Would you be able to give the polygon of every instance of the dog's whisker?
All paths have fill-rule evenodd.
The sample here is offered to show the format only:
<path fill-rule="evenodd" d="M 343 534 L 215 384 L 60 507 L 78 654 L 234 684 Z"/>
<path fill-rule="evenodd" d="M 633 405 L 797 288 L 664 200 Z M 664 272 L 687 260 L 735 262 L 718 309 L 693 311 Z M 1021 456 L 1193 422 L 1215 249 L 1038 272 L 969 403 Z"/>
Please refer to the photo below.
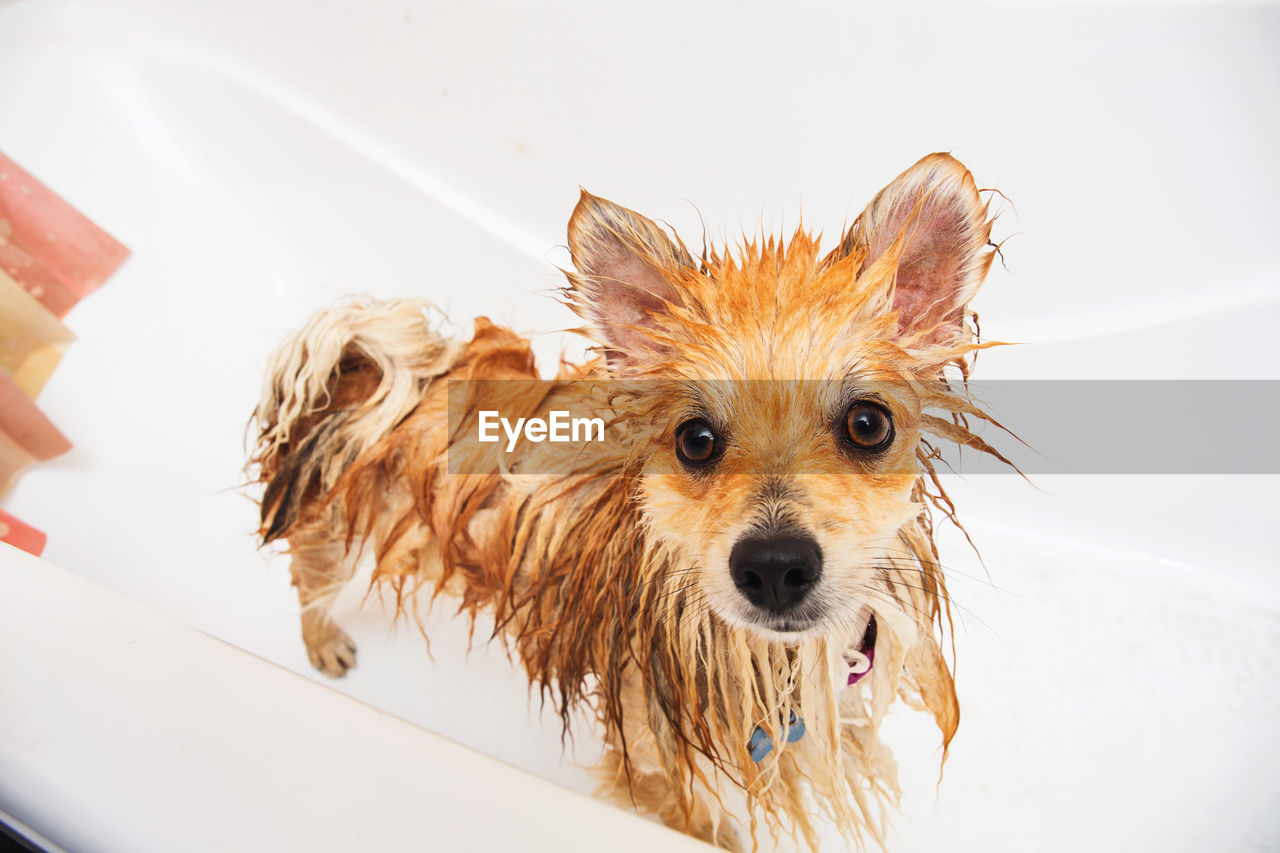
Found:
<path fill-rule="evenodd" d="M 873 555 L 897 555 L 914 561 L 924 567 L 941 571 L 945 576 L 963 578 L 981 584 L 999 592 L 1021 597 L 1016 593 L 995 584 L 991 578 L 965 572 L 952 565 L 914 555 L 908 549 L 880 546 L 866 548 L 865 553 Z"/>

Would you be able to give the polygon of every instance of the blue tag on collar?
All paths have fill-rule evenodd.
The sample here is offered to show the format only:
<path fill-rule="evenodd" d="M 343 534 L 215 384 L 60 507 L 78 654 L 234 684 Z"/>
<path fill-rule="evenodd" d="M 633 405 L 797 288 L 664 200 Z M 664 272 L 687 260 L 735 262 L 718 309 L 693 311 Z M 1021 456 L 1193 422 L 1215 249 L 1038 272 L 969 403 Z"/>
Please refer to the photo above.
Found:
<path fill-rule="evenodd" d="M 759 763 L 775 747 L 771 737 L 763 728 L 758 726 L 753 732 L 749 742 L 750 756 L 754 762 Z M 787 743 L 794 743 L 804 736 L 805 732 L 804 720 L 792 712 L 788 724 L 784 730 Z"/>

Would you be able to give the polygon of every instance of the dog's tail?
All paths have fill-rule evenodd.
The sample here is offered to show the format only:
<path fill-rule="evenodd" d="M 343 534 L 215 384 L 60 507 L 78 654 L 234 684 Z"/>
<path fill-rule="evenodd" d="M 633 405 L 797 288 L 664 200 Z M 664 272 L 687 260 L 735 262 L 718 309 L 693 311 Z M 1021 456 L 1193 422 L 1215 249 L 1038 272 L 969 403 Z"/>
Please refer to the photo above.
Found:
<path fill-rule="evenodd" d="M 261 504 L 261 536 L 264 543 L 286 536 L 309 503 L 326 497 L 343 471 L 365 451 L 382 439 L 417 406 L 429 381 L 450 369 L 462 347 L 433 329 L 430 318 L 440 312 L 426 300 L 402 299 L 383 301 L 364 299 L 316 311 L 302 329 L 286 337 L 269 361 L 262 395 L 249 424 L 258 437 L 248 463 L 254 479 L 266 485 Z"/>

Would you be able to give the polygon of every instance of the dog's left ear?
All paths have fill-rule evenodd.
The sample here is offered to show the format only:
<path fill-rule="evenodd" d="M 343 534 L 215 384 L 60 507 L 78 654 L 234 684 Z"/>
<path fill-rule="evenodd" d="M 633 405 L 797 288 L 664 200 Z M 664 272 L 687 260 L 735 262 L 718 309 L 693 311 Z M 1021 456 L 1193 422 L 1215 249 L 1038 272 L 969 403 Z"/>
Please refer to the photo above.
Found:
<path fill-rule="evenodd" d="M 611 365 L 632 366 L 661 352 L 661 347 L 645 332 L 656 327 L 658 317 L 681 299 L 667 277 L 668 272 L 695 265 L 685 248 L 672 240 L 657 224 L 631 210 L 583 191 L 568 225 L 569 248 L 577 273 L 569 273 L 571 304 L 580 316 L 594 324 L 606 346 Z"/>
<path fill-rule="evenodd" d="M 987 251 L 991 224 L 970 171 L 948 154 L 936 153 L 923 158 L 877 194 L 843 238 L 829 260 L 846 256 L 858 248 L 866 251 L 860 272 L 871 269 L 876 262 L 897 263 L 893 306 L 899 313 L 898 333 L 928 344 L 955 344 L 964 336 L 964 309 L 985 278 L 995 252 Z"/>

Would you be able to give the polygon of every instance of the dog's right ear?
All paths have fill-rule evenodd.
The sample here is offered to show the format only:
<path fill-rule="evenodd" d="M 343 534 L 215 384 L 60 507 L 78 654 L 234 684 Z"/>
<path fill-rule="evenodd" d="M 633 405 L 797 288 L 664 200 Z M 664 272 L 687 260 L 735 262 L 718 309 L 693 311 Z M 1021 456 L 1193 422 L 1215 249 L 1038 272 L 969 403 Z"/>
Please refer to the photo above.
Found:
<path fill-rule="evenodd" d="M 683 267 L 694 267 L 693 260 L 683 246 L 670 238 L 656 223 L 628 209 L 583 191 L 568 225 L 568 241 L 576 273 L 568 273 L 570 303 L 576 312 L 595 326 L 611 366 L 632 366 L 661 354 L 664 348 L 648 333 L 657 327 L 657 318 L 682 300 L 667 275 Z"/>

